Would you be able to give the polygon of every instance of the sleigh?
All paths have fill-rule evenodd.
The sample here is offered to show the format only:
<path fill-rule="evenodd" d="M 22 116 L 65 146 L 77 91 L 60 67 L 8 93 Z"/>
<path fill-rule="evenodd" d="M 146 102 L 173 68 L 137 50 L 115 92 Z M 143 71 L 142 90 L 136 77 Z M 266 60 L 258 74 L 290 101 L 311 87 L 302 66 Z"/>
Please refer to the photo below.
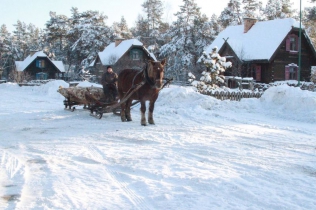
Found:
<path fill-rule="evenodd" d="M 121 115 L 121 110 L 120 106 L 130 98 L 132 94 L 134 94 L 138 89 L 144 85 L 144 81 L 131 89 L 131 91 L 126 94 L 123 99 L 120 100 L 117 98 L 108 102 L 109 100 L 105 96 L 102 88 L 96 87 L 90 86 L 92 87 L 74 87 L 64 88 L 60 86 L 57 92 L 58 92 L 65 97 L 63 102 L 65 109 L 72 112 L 76 110 L 76 107 L 81 106 L 85 109 L 90 111 L 90 115 L 98 119 L 101 119 L 104 113 L 112 113 L 116 115 Z M 135 101 L 130 105 L 132 106 L 136 105 L 140 101 Z M 168 80 L 164 86 L 171 82 L 173 80 Z"/>
<path fill-rule="evenodd" d="M 74 111 L 76 106 L 83 105 L 84 105 L 85 109 L 88 106 L 89 102 L 86 98 L 85 95 L 86 90 L 87 92 L 87 88 L 81 87 L 75 87 L 65 88 L 59 87 L 58 92 L 65 97 L 65 100 L 63 102 L 66 110 L 67 108 L 71 111 Z"/>
<path fill-rule="evenodd" d="M 119 106 L 111 108 L 109 108 L 110 106 L 118 104 L 118 99 L 114 100 L 110 102 L 104 102 L 109 100 L 104 96 L 103 90 L 102 88 L 94 87 L 71 87 L 67 88 L 59 87 L 60 88 L 56 91 L 58 92 L 65 97 L 65 98 L 63 102 L 65 107 L 65 110 L 68 110 L 72 112 L 76 110 L 76 107 L 81 106 L 85 109 L 90 110 L 90 114 L 95 117 L 101 120 L 103 113 L 108 113 L 112 112 L 115 114 L 120 114 L 119 107 Z"/>

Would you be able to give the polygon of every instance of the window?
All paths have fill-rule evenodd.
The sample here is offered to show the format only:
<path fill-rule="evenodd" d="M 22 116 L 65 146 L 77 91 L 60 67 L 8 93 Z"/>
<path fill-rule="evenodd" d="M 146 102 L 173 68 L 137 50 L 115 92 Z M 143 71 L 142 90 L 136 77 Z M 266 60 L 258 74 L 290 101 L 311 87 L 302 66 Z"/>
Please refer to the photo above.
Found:
<path fill-rule="evenodd" d="M 297 78 L 296 73 L 297 75 L 297 69 L 296 71 L 297 68 L 292 66 L 290 67 L 289 68 L 289 79 L 292 80 L 296 79 Z"/>
<path fill-rule="evenodd" d="M 295 37 L 291 36 L 293 37 L 290 37 L 290 51 L 297 51 L 296 41 Z"/>
<path fill-rule="evenodd" d="M 142 51 L 137 49 L 133 49 L 132 51 L 131 49 L 130 56 L 132 60 L 140 60 L 142 55 Z"/>
<path fill-rule="evenodd" d="M 285 80 L 297 80 L 298 76 L 297 78 L 298 74 L 298 66 L 295 64 L 291 64 L 285 67 Z"/>
<path fill-rule="evenodd" d="M 41 68 L 45 68 L 45 60 L 36 60 L 36 67 Z"/>
<path fill-rule="evenodd" d="M 288 36 L 286 40 L 286 51 L 297 53 L 298 51 L 299 46 L 299 42 L 298 42 L 299 40 L 297 35 L 296 34 L 292 34 Z"/>

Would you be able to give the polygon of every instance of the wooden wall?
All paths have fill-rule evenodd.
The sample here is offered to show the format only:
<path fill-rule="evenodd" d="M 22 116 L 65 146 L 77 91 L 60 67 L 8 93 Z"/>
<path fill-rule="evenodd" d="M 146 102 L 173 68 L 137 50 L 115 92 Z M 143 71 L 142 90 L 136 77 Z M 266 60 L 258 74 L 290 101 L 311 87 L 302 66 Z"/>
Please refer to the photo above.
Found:
<path fill-rule="evenodd" d="M 36 74 L 40 72 L 43 72 L 48 74 L 48 79 L 57 79 L 56 77 L 56 73 L 60 73 L 60 71 L 46 58 L 38 58 L 34 60 L 24 71 L 31 75 L 32 79 L 36 79 Z M 45 68 L 42 69 L 37 67 L 36 64 L 36 60 L 45 60 Z"/>
<path fill-rule="evenodd" d="M 299 65 L 299 52 L 295 53 L 287 51 L 286 50 L 286 41 L 284 40 L 278 50 L 269 68 L 269 72 L 274 72 L 274 76 L 271 76 L 271 81 L 269 82 L 277 81 L 281 81 L 285 80 L 285 66 L 292 63 Z M 302 45 L 301 52 L 301 65 L 300 80 L 303 81 L 310 81 L 311 66 L 315 66 L 316 64 L 316 58 L 315 58 L 311 48 L 307 41 L 307 40 L 303 35 L 301 41 Z M 297 31 L 292 32 L 298 36 L 298 31 Z"/>

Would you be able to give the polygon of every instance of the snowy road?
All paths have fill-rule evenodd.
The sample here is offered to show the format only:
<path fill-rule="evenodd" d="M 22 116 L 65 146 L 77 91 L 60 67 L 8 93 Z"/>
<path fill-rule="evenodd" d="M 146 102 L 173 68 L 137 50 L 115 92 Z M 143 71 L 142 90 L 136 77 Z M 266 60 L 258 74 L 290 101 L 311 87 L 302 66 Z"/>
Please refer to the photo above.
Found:
<path fill-rule="evenodd" d="M 163 90 L 157 102 L 154 115 L 156 124 L 144 127 L 140 125 L 139 107 L 135 107 L 132 111 L 133 122 L 122 123 L 119 117 L 111 114 L 105 114 L 101 120 L 90 117 L 87 111 L 81 109 L 71 112 L 63 110 L 62 97 L 56 91 L 60 84 L 57 82 L 39 87 L 20 87 L 8 84 L 0 85 L 0 92 L 3 103 L 0 104 L 0 209 L 257 209 L 316 209 L 316 113 L 311 111 L 308 118 L 285 117 L 291 112 L 302 115 L 294 110 L 274 111 L 273 104 L 269 106 L 257 99 L 246 99 L 241 102 L 221 101 L 195 93 L 191 88 L 187 88 L 172 86 Z M 272 97 L 277 97 L 278 91 Z"/>

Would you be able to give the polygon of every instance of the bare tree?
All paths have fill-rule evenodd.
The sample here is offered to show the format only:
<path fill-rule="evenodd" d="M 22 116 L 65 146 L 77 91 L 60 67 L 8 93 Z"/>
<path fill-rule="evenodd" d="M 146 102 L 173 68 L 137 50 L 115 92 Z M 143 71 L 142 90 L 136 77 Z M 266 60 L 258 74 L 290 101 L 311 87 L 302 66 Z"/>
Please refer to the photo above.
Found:
<path fill-rule="evenodd" d="M 20 83 L 30 81 L 32 78 L 30 74 L 26 72 L 22 71 L 23 72 L 20 72 L 16 70 L 12 70 L 8 76 L 9 77 L 8 80 L 16 83 Z"/>

